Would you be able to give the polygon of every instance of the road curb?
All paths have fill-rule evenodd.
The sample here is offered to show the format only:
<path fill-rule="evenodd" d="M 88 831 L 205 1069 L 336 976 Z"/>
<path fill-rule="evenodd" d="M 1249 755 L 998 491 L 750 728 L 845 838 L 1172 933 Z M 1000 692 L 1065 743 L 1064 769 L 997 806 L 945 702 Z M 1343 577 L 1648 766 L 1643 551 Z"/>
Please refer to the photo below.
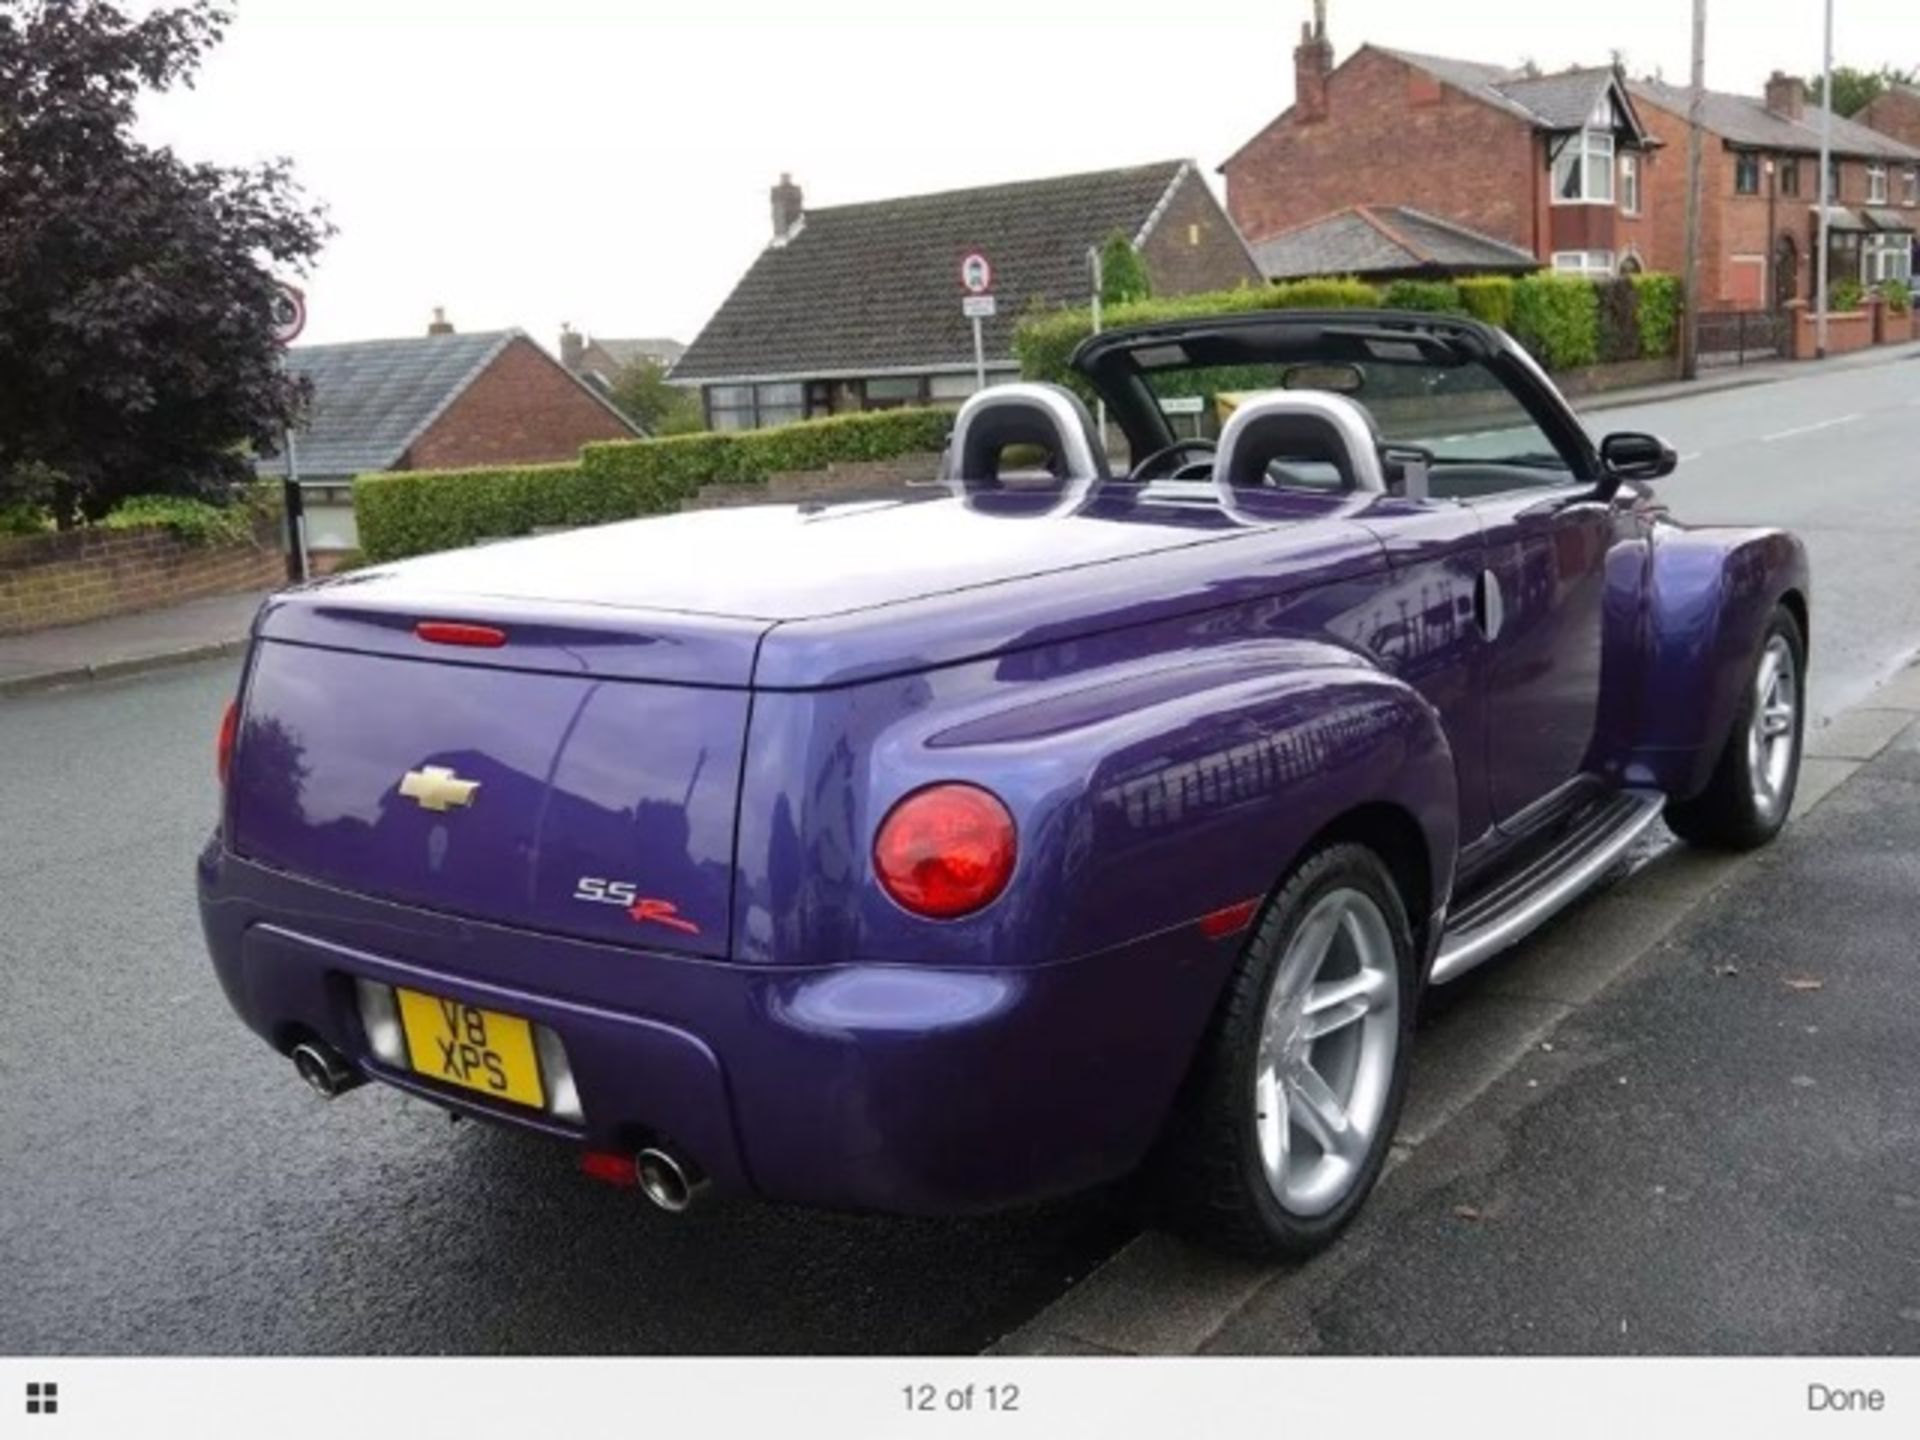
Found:
<path fill-rule="evenodd" d="M 1775 367 L 1759 374 L 1735 374 L 1612 391 L 1602 391 L 1589 396 L 1569 398 L 1578 413 L 1665 403 L 1760 387 L 1833 373 L 1920 361 L 1920 346 L 1906 346 L 1890 354 L 1865 353 L 1834 357 L 1825 361 L 1777 362 Z"/>
<path fill-rule="evenodd" d="M 236 639 L 205 643 L 157 653 L 0 679 L 0 699 L 20 697 L 101 681 L 112 680 L 201 661 L 234 656 L 244 651 L 248 640 L 244 635 Z"/>

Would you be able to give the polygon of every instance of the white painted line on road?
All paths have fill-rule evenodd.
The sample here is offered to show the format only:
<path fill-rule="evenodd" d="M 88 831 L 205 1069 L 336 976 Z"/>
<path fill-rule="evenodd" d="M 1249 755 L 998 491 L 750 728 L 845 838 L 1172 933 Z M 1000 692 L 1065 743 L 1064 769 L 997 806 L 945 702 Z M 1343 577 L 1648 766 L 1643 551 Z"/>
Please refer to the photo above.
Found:
<path fill-rule="evenodd" d="M 1817 432 L 1864 418 L 1861 413 L 1853 413 L 1808 425 L 1794 428 L 1763 436 L 1762 443 L 1772 443 L 1789 438 Z"/>

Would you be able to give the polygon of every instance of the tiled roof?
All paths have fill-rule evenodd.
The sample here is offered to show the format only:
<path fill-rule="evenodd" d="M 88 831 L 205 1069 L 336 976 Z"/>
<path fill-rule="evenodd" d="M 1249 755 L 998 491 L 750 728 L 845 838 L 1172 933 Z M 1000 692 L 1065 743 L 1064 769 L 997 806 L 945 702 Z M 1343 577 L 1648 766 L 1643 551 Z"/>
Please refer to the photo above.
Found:
<path fill-rule="evenodd" d="M 1423 70 L 1455 88 L 1544 129 L 1569 130 L 1583 127 L 1617 77 L 1611 67 L 1592 67 L 1549 74 L 1380 47 L 1374 47 L 1407 64 Z"/>
<path fill-rule="evenodd" d="M 311 382 L 312 396 L 306 423 L 296 436 L 299 474 L 308 479 L 347 477 L 391 468 L 467 387 L 515 340 L 528 338 L 516 329 L 293 347 L 287 353 L 287 369 Z M 286 456 L 257 459 L 256 472 L 263 476 L 285 476 Z M 603 406 L 607 403 L 597 392 L 582 384 Z"/>
<path fill-rule="evenodd" d="M 1326 275 L 1381 275 L 1428 270 L 1459 272 L 1530 270 L 1540 268 L 1537 259 L 1529 252 L 1451 222 L 1402 206 L 1355 206 L 1253 244 L 1254 255 L 1268 279 L 1279 280 Z"/>
<path fill-rule="evenodd" d="M 984 324 L 988 357 L 1010 357 L 1012 334 L 1021 313 L 1036 300 L 1058 303 L 1082 300 L 1090 286 L 1085 252 L 1117 231 L 1138 239 L 1180 178 L 1202 183 L 1189 162 L 1170 161 L 1153 165 L 808 210 L 797 231 L 764 251 L 675 366 L 674 379 L 854 374 L 895 369 L 969 366 L 973 356 L 971 323 L 962 315 L 959 261 L 972 249 L 985 253 L 993 266 L 998 315 Z"/>
<path fill-rule="evenodd" d="M 347 476 L 387 469 L 399 461 L 408 447 L 519 332 L 495 331 L 293 347 L 287 354 L 287 369 L 311 382 L 313 393 L 306 426 L 297 435 L 299 470 L 302 477 Z M 257 468 L 262 475 L 285 475 L 285 456 L 259 461 Z"/>
<path fill-rule="evenodd" d="M 1810 107 L 1799 122 L 1768 110 L 1761 98 L 1710 91 L 1703 94 L 1703 123 L 1708 130 L 1737 145 L 1814 154 L 1821 148 L 1822 113 Z M 1920 161 L 1920 150 L 1835 114 L 1832 124 L 1833 151 L 1845 157 Z M 1658 81 L 1629 81 L 1629 89 L 1637 98 L 1684 117 L 1690 112 L 1691 89 Z"/>

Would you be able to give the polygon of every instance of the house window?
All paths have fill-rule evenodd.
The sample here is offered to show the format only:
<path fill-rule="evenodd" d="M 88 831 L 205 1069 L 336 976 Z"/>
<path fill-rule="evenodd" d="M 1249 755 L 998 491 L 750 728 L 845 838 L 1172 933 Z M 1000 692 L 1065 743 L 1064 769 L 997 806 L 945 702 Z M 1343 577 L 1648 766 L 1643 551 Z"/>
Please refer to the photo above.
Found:
<path fill-rule="evenodd" d="M 1908 168 L 1903 173 L 1903 185 L 1902 204 L 1908 207 L 1920 205 L 1920 168 Z"/>
<path fill-rule="evenodd" d="M 1784 196 L 1797 198 L 1800 194 L 1800 162 L 1796 159 L 1788 159 L 1780 161 L 1779 172 L 1779 191 Z"/>
<path fill-rule="evenodd" d="M 1871 287 L 1890 281 L 1909 283 L 1912 277 L 1911 236 L 1901 233 L 1870 236 L 1863 244 L 1861 260 L 1861 278 L 1864 285 Z"/>
<path fill-rule="evenodd" d="M 1629 215 L 1638 215 L 1641 210 L 1641 198 L 1639 156 L 1632 154 L 1622 156 L 1620 163 L 1620 194 L 1622 211 Z"/>
<path fill-rule="evenodd" d="M 925 387 L 923 377 L 874 377 L 865 381 L 865 407 L 870 410 L 888 409 L 921 404 L 925 398 Z"/>
<path fill-rule="evenodd" d="M 708 389 L 709 422 L 715 430 L 740 430 L 754 428 L 753 386 L 713 386 Z"/>
<path fill-rule="evenodd" d="M 1760 192 L 1761 170 L 1761 158 L 1757 152 L 1742 151 L 1736 154 L 1735 193 L 1741 195 L 1756 195 Z"/>
<path fill-rule="evenodd" d="M 1885 165 L 1878 164 L 1868 167 L 1868 204 L 1886 204 L 1888 197 L 1888 171 Z"/>
<path fill-rule="evenodd" d="M 1615 258 L 1613 252 L 1605 250 L 1555 252 L 1551 258 L 1555 272 L 1599 278 L 1611 277 L 1615 272 Z"/>
<path fill-rule="evenodd" d="M 1843 167 L 1840 159 L 1834 158 L 1829 163 L 1827 174 L 1827 196 L 1829 203 L 1839 203 L 1843 197 Z"/>
<path fill-rule="evenodd" d="M 930 401 L 937 404 L 951 404 L 965 400 L 977 390 L 976 376 L 969 372 L 962 373 L 940 374 L 929 377 L 928 388 Z"/>
<path fill-rule="evenodd" d="M 1589 129 L 1564 137 L 1553 161 L 1554 204 L 1612 204 L 1614 200 L 1615 140 L 1611 132 Z"/>
<path fill-rule="evenodd" d="M 715 430 L 743 430 L 790 423 L 805 418 L 805 394 L 803 385 L 798 382 L 776 382 L 757 385 L 723 385 L 709 387 L 707 393 L 709 421 Z"/>

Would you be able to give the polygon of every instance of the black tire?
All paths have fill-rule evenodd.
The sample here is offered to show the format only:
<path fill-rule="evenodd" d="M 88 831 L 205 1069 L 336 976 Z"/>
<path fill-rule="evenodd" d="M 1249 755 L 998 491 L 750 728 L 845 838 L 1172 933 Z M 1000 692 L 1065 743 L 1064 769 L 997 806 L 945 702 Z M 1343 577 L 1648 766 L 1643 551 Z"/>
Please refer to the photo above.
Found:
<path fill-rule="evenodd" d="M 1749 669 L 1733 723 L 1707 787 L 1697 797 L 1668 803 L 1665 818 L 1670 828 L 1682 838 L 1697 846 L 1734 851 L 1752 850 L 1774 839 L 1790 814 L 1800 767 L 1805 715 L 1806 647 L 1800 624 L 1791 610 L 1779 605 L 1772 614 Z M 1774 790 L 1769 804 L 1756 770 L 1750 738 L 1760 701 L 1756 685 L 1771 645 L 1782 640 L 1793 659 L 1793 708 L 1790 754 L 1783 783 Z"/>
<path fill-rule="evenodd" d="M 1309 855 L 1294 869 L 1266 906 L 1231 976 L 1154 1159 L 1151 1179 L 1162 1223 L 1200 1243 L 1260 1258 L 1302 1258 L 1328 1245 L 1360 1209 L 1385 1163 L 1404 1097 L 1411 1037 L 1419 987 L 1419 960 L 1404 904 L 1389 870 L 1372 850 L 1357 844 L 1336 842 Z M 1384 1106 L 1345 1195 L 1321 1214 L 1294 1214 L 1279 1199 L 1262 1160 L 1255 1103 L 1256 1065 L 1267 1007 L 1282 960 L 1314 906 L 1343 889 L 1358 891 L 1375 904 L 1390 936 L 1397 986 L 1393 1061 Z"/>

